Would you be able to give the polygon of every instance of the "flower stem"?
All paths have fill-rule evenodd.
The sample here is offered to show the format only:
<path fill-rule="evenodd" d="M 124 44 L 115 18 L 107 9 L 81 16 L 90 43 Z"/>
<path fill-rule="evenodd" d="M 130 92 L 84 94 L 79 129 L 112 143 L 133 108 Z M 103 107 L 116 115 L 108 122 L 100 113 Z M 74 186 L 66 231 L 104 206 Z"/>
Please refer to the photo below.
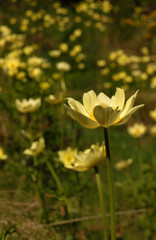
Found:
<path fill-rule="evenodd" d="M 138 171 L 140 175 L 141 178 L 142 176 L 142 168 L 143 162 L 142 158 L 141 145 L 140 139 L 137 139 L 137 143 L 138 153 Z"/>
<path fill-rule="evenodd" d="M 47 221 L 47 217 L 46 212 L 44 198 L 42 192 L 41 194 L 41 190 L 40 187 L 41 189 L 39 178 L 36 183 L 36 194 L 38 199 L 39 211 L 39 222 L 42 223 L 44 219 L 45 220 Z"/>
<path fill-rule="evenodd" d="M 115 240 L 116 238 L 116 228 L 115 211 L 115 203 L 114 190 L 113 173 L 112 163 L 110 153 L 109 141 L 108 137 L 108 133 L 107 128 L 104 128 L 104 135 L 106 150 L 106 161 L 107 167 L 108 183 L 109 189 L 110 203 L 110 207 L 111 223 L 111 240 Z"/>
<path fill-rule="evenodd" d="M 55 181 L 60 192 L 61 194 L 63 192 L 63 188 L 61 183 L 55 171 L 49 161 L 47 159 L 45 160 L 47 165 L 47 166 L 51 173 Z"/>
<path fill-rule="evenodd" d="M 103 224 L 104 236 L 104 240 L 108 240 L 107 226 L 106 215 L 104 202 L 102 190 L 101 180 L 98 168 L 97 167 L 96 165 L 94 168 L 95 170 L 97 185 L 99 196 L 100 203 L 101 207 L 102 214 Z"/>
<path fill-rule="evenodd" d="M 39 221 L 41 224 L 44 220 L 45 221 L 47 222 L 48 218 L 46 209 L 45 204 L 44 193 L 43 195 L 42 188 L 42 183 L 41 174 L 38 168 L 38 162 L 36 156 L 34 156 L 34 171 L 32 177 L 35 185 L 35 189 L 38 200 L 39 212 Z"/>

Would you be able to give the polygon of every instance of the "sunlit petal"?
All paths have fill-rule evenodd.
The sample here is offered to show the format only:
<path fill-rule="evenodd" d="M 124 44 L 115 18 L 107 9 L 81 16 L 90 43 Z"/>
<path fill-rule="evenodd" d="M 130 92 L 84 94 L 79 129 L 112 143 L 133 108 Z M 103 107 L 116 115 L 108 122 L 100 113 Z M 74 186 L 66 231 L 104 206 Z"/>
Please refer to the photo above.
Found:
<path fill-rule="evenodd" d="M 81 125 L 84 127 L 91 129 L 93 129 L 99 127 L 100 125 L 96 122 L 91 119 L 85 115 L 82 114 L 82 113 L 75 111 L 77 110 L 72 109 L 66 105 L 63 106 L 65 106 L 67 110 L 67 114 L 75 120 Z"/>

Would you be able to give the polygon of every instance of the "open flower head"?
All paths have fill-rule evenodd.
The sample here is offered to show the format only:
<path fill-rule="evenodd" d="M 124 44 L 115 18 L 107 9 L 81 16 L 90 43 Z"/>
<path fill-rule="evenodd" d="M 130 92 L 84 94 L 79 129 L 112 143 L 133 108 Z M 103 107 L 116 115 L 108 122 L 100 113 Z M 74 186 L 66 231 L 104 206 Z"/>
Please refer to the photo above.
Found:
<path fill-rule="evenodd" d="M 58 151 L 59 160 L 63 163 L 66 168 L 70 168 L 70 167 L 74 162 L 74 156 L 77 152 L 77 149 L 73 149 L 70 147 L 68 147 L 64 150 Z"/>
<path fill-rule="evenodd" d="M 51 104 L 57 104 L 63 101 L 64 100 L 64 96 L 63 92 L 59 92 L 55 94 L 56 95 L 51 94 L 45 98 L 45 101 Z"/>
<path fill-rule="evenodd" d="M 0 160 L 6 160 L 8 156 L 5 154 L 4 153 L 3 149 L 4 148 L 0 147 Z"/>
<path fill-rule="evenodd" d="M 156 121 L 156 107 L 155 109 L 150 111 L 149 114 L 151 118 L 155 121 Z"/>
<path fill-rule="evenodd" d="M 136 138 L 142 137 L 145 133 L 147 129 L 147 127 L 142 123 L 138 124 L 140 123 L 135 123 L 134 125 L 127 128 L 128 133 L 133 137 Z"/>
<path fill-rule="evenodd" d="M 45 146 L 45 141 L 43 137 L 41 137 L 38 141 L 34 141 L 29 149 L 25 149 L 23 153 L 26 155 L 35 156 L 36 156 L 42 152 L 44 151 L 46 144 Z"/>
<path fill-rule="evenodd" d="M 128 160 L 124 160 L 117 162 L 114 166 L 116 170 L 121 171 L 127 168 L 133 163 L 133 159 L 129 158 Z"/>
<path fill-rule="evenodd" d="M 150 128 L 150 134 L 154 137 L 156 137 L 156 124 L 154 125 Z"/>
<path fill-rule="evenodd" d="M 41 99 L 39 98 L 35 99 L 29 98 L 31 99 L 26 100 L 28 99 L 24 99 L 20 101 L 21 100 L 17 99 L 16 100 L 15 104 L 18 111 L 23 113 L 32 112 L 33 112 L 39 108 L 41 104 Z"/>
<path fill-rule="evenodd" d="M 101 93 L 97 96 L 95 92 L 92 90 L 88 92 L 83 94 L 83 105 L 79 102 L 75 100 L 72 98 L 67 98 L 69 106 L 65 104 L 65 106 L 67 110 L 67 114 L 82 125 L 84 127 L 92 129 L 99 127 L 103 127 L 107 128 L 113 125 L 121 125 L 127 122 L 128 120 L 135 111 L 140 108 L 144 106 L 144 104 L 133 107 L 138 91 L 133 95 L 125 102 L 125 94 L 123 89 L 117 88 L 115 94 L 115 95 L 110 98 L 103 93 Z"/>
<path fill-rule="evenodd" d="M 91 147 L 90 148 L 85 150 L 86 151 L 79 151 L 78 153 L 77 149 L 72 150 L 69 146 L 65 151 L 58 151 L 59 159 L 63 163 L 66 168 L 80 172 L 86 171 L 91 168 L 95 166 L 101 162 L 105 157 L 106 156 L 104 147 L 103 147 L 98 144 L 95 145 L 91 145 Z"/>

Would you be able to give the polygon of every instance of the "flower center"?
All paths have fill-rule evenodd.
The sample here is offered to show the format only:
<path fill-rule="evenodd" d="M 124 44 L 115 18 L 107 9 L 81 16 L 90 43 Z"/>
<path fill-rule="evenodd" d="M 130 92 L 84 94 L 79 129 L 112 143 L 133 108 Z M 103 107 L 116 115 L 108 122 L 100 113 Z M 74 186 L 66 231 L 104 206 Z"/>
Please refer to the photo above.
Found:
<path fill-rule="evenodd" d="M 140 135 L 141 131 L 138 129 L 136 129 L 135 133 L 136 135 Z"/>
<path fill-rule="evenodd" d="M 96 120 L 93 114 L 93 110 L 92 110 L 89 115 L 89 116 L 92 120 L 96 121 Z"/>

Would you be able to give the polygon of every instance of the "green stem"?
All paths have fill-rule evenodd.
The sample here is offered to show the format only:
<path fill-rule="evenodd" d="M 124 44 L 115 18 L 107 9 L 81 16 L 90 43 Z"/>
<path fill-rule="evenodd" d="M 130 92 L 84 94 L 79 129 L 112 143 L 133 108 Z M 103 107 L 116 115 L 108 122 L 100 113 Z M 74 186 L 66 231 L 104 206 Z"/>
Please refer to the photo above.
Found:
<path fill-rule="evenodd" d="M 138 153 L 138 171 L 140 175 L 141 178 L 142 176 L 142 161 L 143 163 L 142 158 L 141 145 L 140 139 L 137 139 Z"/>
<path fill-rule="evenodd" d="M 58 176 L 57 175 L 54 169 L 48 160 L 46 159 L 45 161 L 47 165 L 47 166 L 51 173 L 55 181 L 60 192 L 60 193 L 63 197 L 64 205 L 65 212 L 65 216 L 68 217 L 70 210 L 70 203 L 68 199 L 64 196 L 63 195 L 64 191 L 61 183 Z"/>
<path fill-rule="evenodd" d="M 46 220 L 47 216 L 46 218 L 46 213 L 44 200 L 43 195 L 41 192 L 41 191 L 40 187 L 41 188 L 39 180 L 37 178 L 36 187 L 36 192 L 38 200 L 39 208 L 39 221 L 42 223 L 43 220 Z"/>
<path fill-rule="evenodd" d="M 61 183 L 55 171 L 49 161 L 47 159 L 45 160 L 47 165 L 47 166 L 51 173 L 55 181 L 60 192 L 61 194 L 63 192 L 63 188 Z"/>
<path fill-rule="evenodd" d="M 62 72 L 61 75 L 62 75 L 60 79 L 60 83 L 61 89 L 65 94 L 67 89 L 66 87 L 66 84 L 64 78 L 64 72 Z"/>
<path fill-rule="evenodd" d="M 60 125 L 61 134 L 61 138 L 60 149 L 63 149 L 64 145 L 64 118 L 63 120 L 64 112 L 64 107 L 62 103 L 60 105 L 60 117 L 61 115 L 60 123 L 61 127 Z"/>
<path fill-rule="evenodd" d="M 33 179 L 35 184 L 35 188 L 38 201 L 39 209 L 39 221 L 42 222 L 43 220 L 47 220 L 47 215 L 45 205 L 44 197 L 42 191 L 42 183 L 40 173 L 38 169 L 38 162 L 36 156 L 34 156 L 34 169 L 35 167 Z"/>
<path fill-rule="evenodd" d="M 102 214 L 103 224 L 104 236 L 104 240 L 108 240 L 107 225 L 106 215 L 105 208 L 104 200 L 102 190 L 101 180 L 98 168 L 97 167 L 96 165 L 94 168 L 95 169 L 96 177 L 97 186 L 98 190 L 100 203 L 101 207 Z"/>
<path fill-rule="evenodd" d="M 112 162 L 111 160 L 109 144 L 108 133 L 107 128 L 104 128 L 104 135 L 106 150 L 106 161 L 107 167 L 108 183 L 109 189 L 110 203 L 110 207 L 111 223 L 111 240 L 115 240 L 116 238 L 116 227 L 115 210 L 115 204 L 114 189 L 113 172 Z"/>

